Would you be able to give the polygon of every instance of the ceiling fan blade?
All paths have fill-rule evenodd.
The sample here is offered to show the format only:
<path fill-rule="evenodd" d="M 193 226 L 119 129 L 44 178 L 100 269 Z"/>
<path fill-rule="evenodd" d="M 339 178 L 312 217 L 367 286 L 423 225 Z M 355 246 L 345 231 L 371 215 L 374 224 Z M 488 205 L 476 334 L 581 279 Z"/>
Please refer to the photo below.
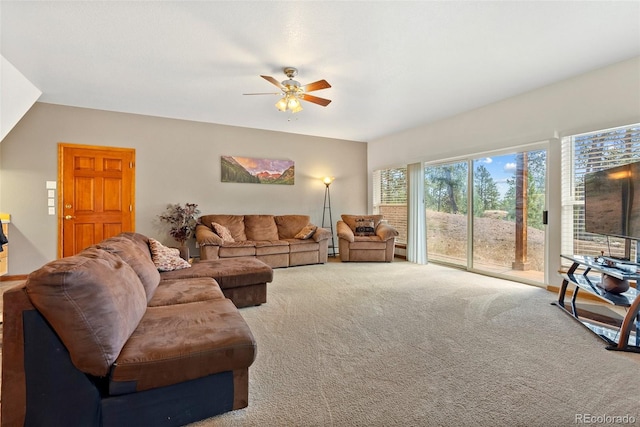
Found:
<path fill-rule="evenodd" d="M 285 89 L 283 85 L 274 78 L 270 76 L 261 75 L 261 77 L 268 81 L 279 88 L 284 90 Z"/>
<path fill-rule="evenodd" d="M 307 92 L 315 91 L 323 89 L 330 88 L 331 86 L 327 81 L 323 79 L 306 85 L 303 88 L 304 91 Z"/>
<path fill-rule="evenodd" d="M 305 94 L 301 95 L 301 99 L 307 101 L 323 106 L 327 106 L 331 101 L 331 100 L 318 97 L 311 95 L 305 93 Z"/>
<path fill-rule="evenodd" d="M 243 95 L 282 95 L 282 92 L 274 92 L 272 93 L 243 93 Z"/>

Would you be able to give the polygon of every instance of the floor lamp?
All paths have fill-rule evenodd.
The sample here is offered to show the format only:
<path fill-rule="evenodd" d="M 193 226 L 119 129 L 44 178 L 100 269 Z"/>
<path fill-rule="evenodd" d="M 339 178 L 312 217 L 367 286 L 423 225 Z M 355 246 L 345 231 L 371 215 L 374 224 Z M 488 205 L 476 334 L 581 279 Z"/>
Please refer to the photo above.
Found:
<path fill-rule="evenodd" d="M 326 187 L 325 191 L 324 204 L 323 214 L 322 221 L 322 228 L 326 228 L 325 218 L 328 209 L 329 226 L 331 233 L 331 247 L 330 245 L 331 252 L 330 256 L 335 257 L 335 245 L 333 223 L 331 210 L 330 189 L 330 185 L 334 178 L 332 177 L 324 177 L 323 181 Z"/>

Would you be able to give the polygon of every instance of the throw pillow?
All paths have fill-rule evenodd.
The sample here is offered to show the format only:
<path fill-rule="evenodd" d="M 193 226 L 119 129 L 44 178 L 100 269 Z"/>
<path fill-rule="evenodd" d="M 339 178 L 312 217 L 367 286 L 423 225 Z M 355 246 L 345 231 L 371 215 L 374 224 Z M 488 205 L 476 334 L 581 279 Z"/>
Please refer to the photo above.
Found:
<path fill-rule="evenodd" d="M 356 219 L 356 225 L 355 236 L 374 236 L 375 234 L 374 221 L 371 219 L 364 218 Z"/>
<path fill-rule="evenodd" d="M 317 228 L 315 225 L 308 224 L 294 236 L 294 238 L 299 239 L 309 239 L 315 232 Z"/>
<path fill-rule="evenodd" d="M 215 233 L 225 242 L 233 242 L 235 241 L 232 236 L 230 230 L 226 227 L 222 225 L 215 222 L 212 222 L 212 227 Z"/>
<path fill-rule="evenodd" d="M 361 219 L 365 219 L 372 220 L 374 223 L 374 231 L 382 220 L 384 216 L 376 214 L 370 215 L 352 215 L 342 214 L 341 217 L 342 219 L 349 227 L 355 234 L 356 228 L 356 220 Z"/>
<path fill-rule="evenodd" d="M 181 258 L 179 249 L 175 248 L 170 248 L 163 245 L 155 239 L 149 238 L 149 246 L 154 264 L 159 271 L 172 271 L 191 267 L 191 265 L 185 260 Z"/>

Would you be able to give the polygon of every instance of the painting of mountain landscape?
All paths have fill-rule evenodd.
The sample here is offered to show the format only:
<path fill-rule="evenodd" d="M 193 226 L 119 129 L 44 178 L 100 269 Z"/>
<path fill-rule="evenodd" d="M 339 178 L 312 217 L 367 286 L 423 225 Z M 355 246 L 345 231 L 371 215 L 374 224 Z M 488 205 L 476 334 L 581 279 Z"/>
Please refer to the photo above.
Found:
<path fill-rule="evenodd" d="M 231 156 L 221 156 L 221 182 L 246 183 L 273 184 L 286 185 L 293 185 L 295 172 L 294 162 L 290 160 L 281 160 L 254 158 Z"/>

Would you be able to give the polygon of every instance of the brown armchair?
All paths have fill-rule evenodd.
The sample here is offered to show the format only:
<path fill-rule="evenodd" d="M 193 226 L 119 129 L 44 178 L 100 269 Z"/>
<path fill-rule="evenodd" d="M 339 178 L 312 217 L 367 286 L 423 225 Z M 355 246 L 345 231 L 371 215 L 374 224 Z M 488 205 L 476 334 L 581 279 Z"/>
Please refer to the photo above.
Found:
<path fill-rule="evenodd" d="M 342 220 L 337 222 L 337 232 L 339 244 L 339 253 L 341 261 L 359 261 L 389 262 L 393 261 L 394 255 L 395 238 L 398 234 L 397 230 L 386 222 L 381 215 L 341 215 Z"/>

